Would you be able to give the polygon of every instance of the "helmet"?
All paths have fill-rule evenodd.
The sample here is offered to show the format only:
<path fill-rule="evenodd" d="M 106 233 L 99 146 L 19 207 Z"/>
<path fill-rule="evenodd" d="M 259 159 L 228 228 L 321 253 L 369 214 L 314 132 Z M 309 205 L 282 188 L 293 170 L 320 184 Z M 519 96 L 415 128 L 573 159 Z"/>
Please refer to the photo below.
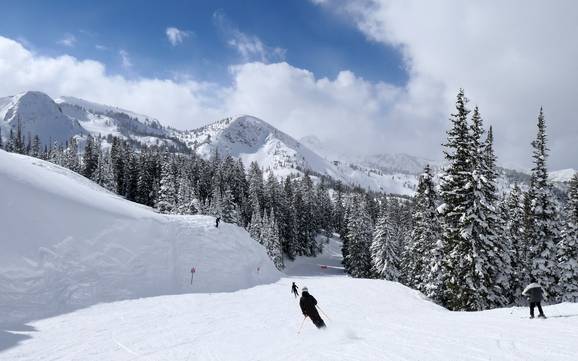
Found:
<path fill-rule="evenodd" d="M 302 289 L 302 292 L 308 292 L 308 289 L 305 285 Z"/>

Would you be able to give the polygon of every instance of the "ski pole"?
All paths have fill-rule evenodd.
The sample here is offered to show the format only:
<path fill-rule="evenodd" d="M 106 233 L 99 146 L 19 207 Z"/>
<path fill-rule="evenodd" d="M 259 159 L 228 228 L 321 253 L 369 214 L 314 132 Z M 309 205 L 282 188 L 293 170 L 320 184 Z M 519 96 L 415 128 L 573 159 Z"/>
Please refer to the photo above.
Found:
<path fill-rule="evenodd" d="M 320 307 L 316 305 L 316 306 L 323 315 L 329 320 L 330 320 L 329 316 L 324 312 L 323 311 Z"/>
<path fill-rule="evenodd" d="M 305 320 L 307 317 L 308 316 L 304 316 L 304 318 L 302 322 L 298 331 L 298 333 L 299 335 L 301 331 L 304 324 Z"/>

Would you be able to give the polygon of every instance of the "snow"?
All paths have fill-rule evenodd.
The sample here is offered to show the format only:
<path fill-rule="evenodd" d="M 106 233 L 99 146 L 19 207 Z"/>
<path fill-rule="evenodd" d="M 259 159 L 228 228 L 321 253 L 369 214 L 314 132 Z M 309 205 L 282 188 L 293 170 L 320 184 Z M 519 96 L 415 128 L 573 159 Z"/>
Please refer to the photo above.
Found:
<path fill-rule="evenodd" d="M 346 277 L 287 277 L 275 283 L 229 293 L 174 295 L 102 304 L 68 314 L 31 323 L 22 331 L 10 332 L 20 337 L 20 344 L 0 352 L 0 360 L 36 360 L 48 357 L 52 360 L 220 360 L 224 361 L 263 360 L 332 360 L 525 360 L 575 360 L 578 352 L 578 304 L 567 304 L 544 307 L 549 320 L 528 320 L 526 309 L 519 308 L 480 312 L 450 312 L 425 300 L 421 294 L 398 284 L 386 281 L 353 279 Z M 290 285 L 294 280 L 300 287 L 307 286 L 329 318 L 324 317 L 329 328 L 323 331 L 316 330 L 309 320 L 305 321 L 301 334 L 297 334 L 302 319 L 297 300 L 290 293 Z"/>
<path fill-rule="evenodd" d="M 549 172 L 549 177 L 551 181 L 558 182 L 569 182 L 576 173 L 578 173 L 578 170 L 576 170 L 571 168 L 567 168 L 569 169 L 564 169 L 556 171 Z"/>
<path fill-rule="evenodd" d="M 0 151 L 0 213 L 2 241 L 2 251 L 0 255 L 0 323 L 29 320 L 61 313 L 100 302 L 159 295 L 198 292 L 228 292 L 278 280 L 281 276 L 267 256 L 264 248 L 251 238 L 245 230 L 233 225 L 222 223 L 218 230 L 214 225 L 214 218 L 206 216 L 168 216 L 155 213 L 152 209 L 125 200 L 103 189 L 94 183 L 68 170 L 38 159 Z M 196 267 L 195 281 L 190 285 L 190 267 Z"/>
<path fill-rule="evenodd" d="M 420 293 L 394 282 L 350 278 L 343 274 L 340 263 L 340 241 L 331 237 L 319 258 L 299 258 L 287 264 L 287 276 L 281 278 L 262 248 L 238 227 L 224 223 L 216 230 L 213 217 L 159 215 L 148 208 L 131 203 L 64 169 L 36 159 L 0 151 L 0 213 L 3 251 L 0 256 L 0 360 L 172 360 L 233 360 L 237 361 L 252 360 L 441 360 L 575 360 L 578 353 L 578 304 L 568 303 L 543 307 L 549 320 L 529 320 L 526 308 L 499 309 L 481 312 L 451 312 L 431 302 Z M 297 333 L 303 319 L 296 299 L 290 293 L 291 282 L 296 282 L 300 289 L 306 285 L 318 301 L 328 327 L 320 332 L 306 319 L 301 334 Z M 191 265 L 198 269 L 192 286 L 189 282 Z"/>
<path fill-rule="evenodd" d="M 84 134 L 85 130 L 73 119 L 65 115 L 54 101 L 47 95 L 43 93 L 34 91 L 29 91 L 11 97 L 7 97 L 0 100 L 0 119 L 4 121 L 0 123 L 3 128 L 2 135 L 5 140 L 8 136 L 10 127 L 15 130 L 19 120 L 24 134 L 38 135 L 43 144 L 48 144 L 52 141 L 57 141 L 63 144 L 72 136 Z"/>

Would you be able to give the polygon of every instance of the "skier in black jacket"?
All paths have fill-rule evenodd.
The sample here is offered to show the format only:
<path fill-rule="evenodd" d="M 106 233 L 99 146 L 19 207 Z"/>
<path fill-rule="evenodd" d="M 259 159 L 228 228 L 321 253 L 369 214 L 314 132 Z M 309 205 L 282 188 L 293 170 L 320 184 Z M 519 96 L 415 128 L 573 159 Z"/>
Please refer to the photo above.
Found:
<path fill-rule="evenodd" d="M 297 298 L 299 294 L 298 291 L 298 285 L 297 287 L 294 281 L 292 284 L 291 291 L 294 295 L 296 299 Z"/>
<path fill-rule="evenodd" d="M 545 292 L 541 285 L 538 283 L 534 277 L 530 278 L 531 283 L 523 290 L 522 295 L 527 296 L 528 298 L 530 309 L 530 318 L 534 318 L 534 309 L 537 305 L 539 312 L 539 318 L 547 318 L 544 314 L 541 306 L 541 302 L 543 298 L 543 295 Z"/>
<path fill-rule="evenodd" d="M 316 307 L 317 303 L 316 299 L 311 295 L 309 293 L 307 287 L 302 287 L 302 295 L 300 299 L 300 305 L 302 312 L 305 317 L 309 317 L 317 328 L 321 329 L 326 327 L 325 323 L 321 318 L 318 312 Z"/>

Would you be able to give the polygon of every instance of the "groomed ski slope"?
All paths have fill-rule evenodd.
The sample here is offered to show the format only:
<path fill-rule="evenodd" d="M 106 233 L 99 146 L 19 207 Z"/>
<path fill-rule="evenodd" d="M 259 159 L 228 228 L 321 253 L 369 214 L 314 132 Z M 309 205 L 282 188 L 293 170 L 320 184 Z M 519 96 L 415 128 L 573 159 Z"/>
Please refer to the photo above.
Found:
<path fill-rule="evenodd" d="M 546 307 L 545 312 L 551 317 L 547 320 L 529 320 L 525 309 L 514 309 L 511 315 L 509 309 L 472 313 L 456 313 L 447 311 L 424 300 L 420 294 L 395 283 L 373 280 L 356 280 L 345 277 L 317 277 L 285 278 L 275 283 L 229 293 L 174 295 L 102 304 L 61 316 L 34 322 L 27 326 L 33 331 L 19 332 L 27 338 L 16 346 L 0 353 L 0 360 L 135 360 L 166 361 L 291 360 L 335 361 L 376 360 L 575 360 L 578 353 L 578 304 L 568 304 Z M 329 317 L 327 331 L 318 331 L 307 319 L 300 334 L 296 334 L 302 318 L 297 301 L 290 293 L 291 281 L 307 285 Z"/>

